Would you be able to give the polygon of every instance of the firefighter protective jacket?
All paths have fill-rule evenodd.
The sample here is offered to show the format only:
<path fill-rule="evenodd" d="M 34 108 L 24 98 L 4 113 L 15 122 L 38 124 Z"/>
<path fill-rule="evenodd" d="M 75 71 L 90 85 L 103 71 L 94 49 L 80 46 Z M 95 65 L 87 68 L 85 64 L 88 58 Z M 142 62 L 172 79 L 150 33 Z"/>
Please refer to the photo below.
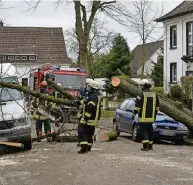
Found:
<path fill-rule="evenodd" d="M 46 109 L 51 106 L 53 109 L 54 107 L 55 106 L 53 102 L 49 102 L 45 100 L 41 100 L 37 99 L 38 100 L 32 100 L 32 102 L 31 103 L 34 108 L 37 108 L 41 106 L 45 107 Z M 38 114 L 38 110 L 36 110 L 35 112 L 34 110 L 33 117 L 34 119 L 39 120 L 37 119 L 41 120 L 45 120 L 50 118 L 47 116 L 45 116 Z"/>
<path fill-rule="evenodd" d="M 94 92 L 93 93 L 89 93 L 87 98 L 85 100 L 83 105 L 82 114 L 81 118 L 80 123 L 89 125 L 93 126 L 97 126 L 98 124 L 99 119 L 100 121 L 101 111 L 101 104 L 99 96 L 98 98 L 98 93 Z"/>
<path fill-rule="evenodd" d="M 135 104 L 134 113 L 135 114 L 139 113 L 138 114 L 138 122 L 141 123 L 153 123 L 155 121 L 156 115 L 159 109 L 159 101 L 158 97 L 155 92 L 153 92 L 149 89 L 145 89 L 140 96 L 137 96 Z"/>

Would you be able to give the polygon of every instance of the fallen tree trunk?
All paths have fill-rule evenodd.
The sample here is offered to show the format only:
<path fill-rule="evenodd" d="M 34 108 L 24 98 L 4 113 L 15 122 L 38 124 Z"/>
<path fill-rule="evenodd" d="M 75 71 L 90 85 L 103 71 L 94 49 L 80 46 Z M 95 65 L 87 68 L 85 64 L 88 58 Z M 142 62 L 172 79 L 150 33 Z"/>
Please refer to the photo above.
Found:
<path fill-rule="evenodd" d="M 26 87 L 13 83 L 4 82 L 0 81 L 0 86 L 9 88 L 18 90 L 18 91 L 26 93 L 34 97 L 39 98 L 46 100 L 50 102 L 55 102 L 53 103 L 61 104 L 65 105 L 72 106 L 72 102 L 70 101 L 59 98 L 54 97 L 46 95 L 47 94 L 42 94 L 38 92 L 34 91 L 27 87 Z"/>
<path fill-rule="evenodd" d="M 50 80 L 49 80 L 47 81 L 49 86 L 51 86 L 56 90 L 62 94 L 66 99 L 70 100 L 74 100 L 77 98 L 75 97 L 70 94 L 66 92 L 59 86 L 54 82 Z"/>
<path fill-rule="evenodd" d="M 175 102 L 168 98 L 160 94 L 157 95 L 159 95 L 160 105 L 160 111 L 166 114 L 175 120 L 180 122 L 182 123 L 189 128 L 190 131 L 193 131 L 193 114 L 191 111 L 184 107 L 183 106 L 179 107 L 176 106 Z M 137 97 L 141 92 L 141 90 L 134 84 L 137 84 L 127 77 L 128 78 L 122 77 L 113 77 L 112 80 L 112 84 L 114 87 L 118 87 L 129 94 L 135 97 Z"/>

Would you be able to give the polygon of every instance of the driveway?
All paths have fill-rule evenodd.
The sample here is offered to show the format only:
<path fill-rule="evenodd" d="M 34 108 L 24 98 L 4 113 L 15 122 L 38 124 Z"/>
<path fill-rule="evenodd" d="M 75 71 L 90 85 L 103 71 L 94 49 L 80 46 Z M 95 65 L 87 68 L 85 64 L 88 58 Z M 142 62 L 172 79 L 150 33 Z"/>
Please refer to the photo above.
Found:
<path fill-rule="evenodd" d="M 93 147 L 93 151 L 84 155 L 78 155 L 77 150 L 76 143 L 48 143 L 44 141 L 40 143 L 34 143 L 32 151 L 13 153 L 0 157 L 0 184 L 5 185 L 86 185 L 155 185 L 188 185 L 193 184 L 193 148 L 185 146 L 177 146 L 170 144 L 155 144 L 154 151 L 148 152 L 144 152 L 140 151 L 141 145 L 140 143 L 134 143 L 129 136 L 121 137 L 117 140 L 112 142 L 96 142 Z"/>

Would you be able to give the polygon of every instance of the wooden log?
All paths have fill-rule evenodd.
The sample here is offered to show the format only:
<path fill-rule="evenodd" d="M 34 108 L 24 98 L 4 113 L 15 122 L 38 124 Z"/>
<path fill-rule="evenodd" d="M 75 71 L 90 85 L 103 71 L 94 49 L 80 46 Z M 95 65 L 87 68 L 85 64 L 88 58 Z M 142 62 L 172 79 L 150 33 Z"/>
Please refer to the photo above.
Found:
<path fill-rule="evenodd" d="M 179 107 L 176 106 L 175 102 L 161 94 L 158 94 L 160 102 L 160 111 L 166 114 L 175 120 L 182 123 L 186 126 L 187 126 L 190 131 L 193 131 L 193 113 L 189 110 L 183 106 L 179 108 Z M 118 87 L 129 94 L 135 97 L 137 97 L 141 91 L 132 81 L 129 77 L 125 78 L 119 77 L 113 77 L 112 80 L 112 84 L 114 87 Z"/>
<path fill-rule="evenodd" d="M 24 145 L 21 143 L 10 142 L 0 141 L 0 145 L 12 146 L 15 147 L 24 148 Z"/>
<path fill-rule="evenodd" d="M 66 92 L 59 86 L 57 84 L 50 80 L 47 81 L 49 86 L 51 86 L 56 90 L 62 94 L 65 98 L 69 100 L 73 100 L 77 99 L 77 98 Z"/>
<path fill-rule="evenodd" d="M 27 93 L 32 96 L 38 98 L 40 98 L 46 100 L 50 102 L 55 102 L 53 103 L 61 104 L 65 105 L 72 106 L 72 105 L 71 101 L 62 99 L 60 98 L 58 98 L 46 95 L 47 94 L 42 94 L 38 92 L 34 91 L 27 87 L 19 85 L 19 84 L 4 82 L 0 81 L 0 86 L 9 88 L 18 90 L 18 91 L 22 92 Z"/>

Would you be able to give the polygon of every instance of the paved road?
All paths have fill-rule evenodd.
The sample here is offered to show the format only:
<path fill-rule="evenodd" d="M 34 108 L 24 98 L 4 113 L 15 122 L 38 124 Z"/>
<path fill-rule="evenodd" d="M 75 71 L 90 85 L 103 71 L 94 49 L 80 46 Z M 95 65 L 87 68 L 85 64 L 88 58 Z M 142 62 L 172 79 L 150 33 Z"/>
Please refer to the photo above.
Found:
<path fill-rule="evenodd" d="M 40 143 L 34 143 L 32 151 L 14 153 L 0 157 L 0 184 L 3 185 L 79 185 L 148 185 L 188 185 L 193 184 L 193 148 L 185 146 L 177 146 L 169 144 L 155 144 L 155 150 L 150 152 L 144 152 L 140 151 L 141 144 L 132 142 L 130 137 L 121 137 L 116 141 L 105 143 L 99 142 L 94 145 L 93 151 L 85 155 L 78 155 L 76 145 L 75 143 L 48 143 L 44 142 Z"/>

